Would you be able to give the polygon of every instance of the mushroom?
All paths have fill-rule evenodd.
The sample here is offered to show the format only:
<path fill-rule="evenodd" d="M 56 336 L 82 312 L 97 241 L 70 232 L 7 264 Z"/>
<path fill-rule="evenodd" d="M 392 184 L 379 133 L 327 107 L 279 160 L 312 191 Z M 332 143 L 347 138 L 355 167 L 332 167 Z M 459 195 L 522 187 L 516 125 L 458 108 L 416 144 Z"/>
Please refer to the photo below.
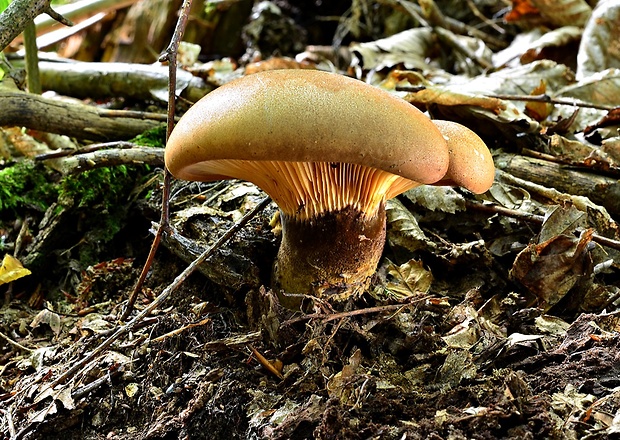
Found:
<path fill-rule="evenodd" d="M 447 185 L 464 187 L 474 193 L 479 194 L 486 192 L 491 186 L 494 180 L 495 170 L 493 159 L 491 154 L 483 140 L 474 132 L 468 128 L 455 122 L 442 120 L 432 120 L 442 134 L 448 145 L 450 160 L 448 170 L 444 177 L 433 185 Z"/>
<path fill-rule="evenodd" d="M 336 74 L 307 70 L 279 70 L 262 72 L 240 78 L 218 88 L 197 102 L 180 120 L 171 134 L 165 151 L 165 163 L 172 174 L 179 179 L 202 181 L 236 178 L 253 182 L 267 193 L 279 207 L 282 225 L 282 239 L 273 271 L 272 286 L 279 292 L 343 298 L 364 290 L 375 270 L 383 250 L 386 230 L 385 201 L 415 186 L 434 183 L 443 179 L 449 169 L 450 156 L 444 136 L 431 120 L 405 101 L 368 84 Z M 294 307 L 297 301 L 280 294 L 281 302 Z M 450 177 L 457 183 L 457 175 Z"/>

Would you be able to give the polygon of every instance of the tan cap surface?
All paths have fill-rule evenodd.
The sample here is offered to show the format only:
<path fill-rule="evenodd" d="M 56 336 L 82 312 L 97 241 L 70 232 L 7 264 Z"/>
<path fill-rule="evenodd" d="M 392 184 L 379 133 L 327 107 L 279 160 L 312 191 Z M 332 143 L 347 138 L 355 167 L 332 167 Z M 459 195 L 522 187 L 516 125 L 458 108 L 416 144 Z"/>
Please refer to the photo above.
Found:
<path fill-rule="evenodd" d="M 448 145 L 450 160 L 448 171 L 445 177 L 437 184 L 456 184 L 478 194 L 485 192 L 490 188 L 494 180 L 495 170 L 492 156 L 486 145 L 478 135 L 467 127 L 452 121 L 432 120 L 444 136 Z"/>
<path fill-rule="evenodd" d="M 224 162 L 211 168 L 210 162 L 233 160 L 251 161 L 330 162 L 352 163 L 380 169 L 422 183 L 433 183 L 443 178 L 448 168 L 449 158 L 447 146 L 442 135 L 429 118 L 403 100 L 375 87 L 341 75 L 312 70 L 279 70 L 258 73 L 241 78 L 218 88 L 199 101 L 182 117 L 170 137 L 165 154 L 165 164 L 175 177 L 187 180 L 208 181 L 232 177 L 225 172 Z"/>

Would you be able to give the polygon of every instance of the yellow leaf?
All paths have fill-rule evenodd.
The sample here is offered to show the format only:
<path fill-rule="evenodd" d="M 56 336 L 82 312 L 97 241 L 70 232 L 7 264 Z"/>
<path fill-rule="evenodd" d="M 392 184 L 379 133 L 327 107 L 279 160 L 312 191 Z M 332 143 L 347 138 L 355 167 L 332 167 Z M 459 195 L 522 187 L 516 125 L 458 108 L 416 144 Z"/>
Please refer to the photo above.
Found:
<path fill-rule="evenodd" d="M 31 274 L 31 271 L 23 267 L 20 261 L 8 254 L 5 254 L 0 267 L 0 285 L 16 280 L 20 278 Z"/>

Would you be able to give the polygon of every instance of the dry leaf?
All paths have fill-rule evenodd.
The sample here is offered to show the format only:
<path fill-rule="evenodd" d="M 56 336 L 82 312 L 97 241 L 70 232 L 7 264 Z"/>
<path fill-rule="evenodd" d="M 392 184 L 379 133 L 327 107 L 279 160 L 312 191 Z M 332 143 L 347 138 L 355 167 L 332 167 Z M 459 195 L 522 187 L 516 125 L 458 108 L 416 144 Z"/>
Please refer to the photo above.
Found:
<path fill-rule="evenodd" d="M 530 117 L 538 121 L 542 121 L 546 119 L 551 113 L 554 107 L 551 103 L 533 101 L 529 101 L 526 105 L 525 109 L 525 113 Z M 541 78 L 539 85 L 531 91 L 531 95 L 542 95 L 546 94 L 546 85 L 545 81 Z"/>
<path fill-rule="evenodd" d="M 400 64 L 404 65 L 406 69 L 417 69 L 424 70 L 428 69 L 428 64 L 426 59 L 433 43 L 433 31 L 429 28 L 416 28 L 401 32 L 386 38 L 370 42 L 354 44 L 350 48 L 354 55 L 354 59 L 352 63 L 354 67 L 358 66 L 366 70 L 374 69 L 379 70 Z"/>
<path fill-rule="evenodd" d="M 584 29 L 582 38 L 577 57 L 577 77 L 582 78 L 609 68 L 620 68 L 620 51 L 618 45 L 618 41 L 620 41 L 620 0 L 607 0 L 598 3 Z"/>
<path fill-rule="evenodd" d="M 551 53 L 554 49 L 560 51 L 565 51 L 569 45 L 578 44 L 581 38 L 582 33 L 582 29 L 576 26 L 569 25 L 551 31 L 544 34 L 528 45 L 528 49 L 521 55 L 520 59 L 521 63 L 525 64 L 530 63 L 536 60 L 549 59 Z M 572 52 L 570 55 L 574 55 Z"/>
<path fill-rule="evenodd" d="M 387 235 L 387 239 L 391 246 L 399 246 L 411 252 L 421 249 L 433 249 L 437 246 L 430 240 L 426 236 L 419 226 L 417 221 L 413 214 L 400 202 L 396 199 L 387 200 L 386 207 L 387 220 L 388 226 Z"/>
<path fill-rule="evenodd" d="M 30 327 L 34 329 L 35 328 L 42 324 L 47 324 L 51 329 L 55 335 L 59 335 L 62 327 L 60 317 L 59 315 L 47 309 L 42 309 L 36 316 L 30 324 Z"/>
<path fill-rule="evenodd" d="M 591 268 L 591 262 L 587 246 L 592 238 L 593 231 L 589 229 L 583 232 L 579 238 L 567 235 L 556 236 L 540 244 L 530 245 L 518 255 L 510 272 L 510 276 L 519 281 L 533 293 L 539 299 L 541 309 L 548 310 L 557 303 L 583 278 L 589 275 Z"/>
<path fill-rule="evenodd" d="M 394 281 L 387 283 L 386 289 L 391 296 L 402 299 L 410 297 L 421 293 L 423 294 L 429 291 L 433 280 L 431 272 L 424 268 L 422 261 L 412 259 L 406 263 L 398 266 L 388 260 L 388 264 L 387 269 L 389 274 L 393 277 Z"/>
<path fill-rule="evenodd" d="M 26 268 L 24 268 L 20 261 L 14 257 L 6 253 L 1 264 L 0 269 L 0 285 L 10 282 L 31 274 L 31 271 Z"/>

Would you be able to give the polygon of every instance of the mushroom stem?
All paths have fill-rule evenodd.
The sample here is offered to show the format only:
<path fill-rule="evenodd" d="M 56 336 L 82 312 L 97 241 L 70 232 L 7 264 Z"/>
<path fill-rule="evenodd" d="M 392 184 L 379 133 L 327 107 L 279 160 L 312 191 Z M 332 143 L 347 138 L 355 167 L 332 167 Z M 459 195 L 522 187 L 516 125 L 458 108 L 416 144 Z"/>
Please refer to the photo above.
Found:
<path fill-rule="evenodd" d="M 274 267 L 272 282 L 275 290 L 281 292 L 306 293 L 316 297 L 343 298 L 364 291 L 376 269 L 384 247 L 386 230 L 385 204 L 381 202 L 379 208 L 374 216 L 367 216 L 362 212 L 349 206 L 338 211 L 328 211 L 313 219 L 301 219 L 282 213 L 282 241 Z M 280 300 L 284 306 L 291 308 L 299 307 L 300 299 L 280 294 Z"/>

